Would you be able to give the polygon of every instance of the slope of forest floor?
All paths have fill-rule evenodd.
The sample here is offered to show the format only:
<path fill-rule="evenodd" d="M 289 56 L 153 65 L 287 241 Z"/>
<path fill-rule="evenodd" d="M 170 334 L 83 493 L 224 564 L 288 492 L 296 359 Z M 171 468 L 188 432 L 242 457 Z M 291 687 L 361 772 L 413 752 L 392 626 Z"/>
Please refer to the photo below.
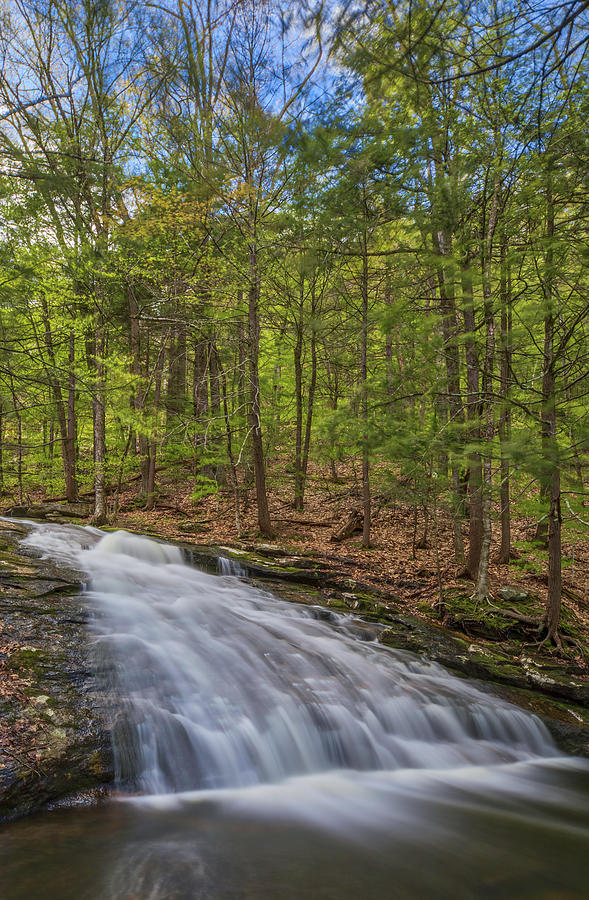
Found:
<path fill-rule="evenodd" d="M 224 545 L 246 550 L 279 551 L 313 558 L 354 580 L 395 596 L 409 612 L 419 616 L 438 618 L 436 607 L 441 582 L 445 603 L 445 624 L 469 634 L 493 639 L 511 635 L 534 642 L 535 630 L 511 615 L 501 618 L 502 612 L 515 612 L 525 617 L 541 617 L 546 594 L 547 551 L 533 541 L 537 521 L 530 517 L 516 517 L 511 520 L 513 559 L 507 566 L 498 563 L 499 524 L 495 524 L 489 571 L 491 603 L 478 609 L 469 601 L 475 587 L 455 561 L 450 517 L 441 510 L 437 517 L 437 527 L 419 511 L 416 522 L 413 508 L 405 503 L 376 495 L 374 499 L 371 548 L 362 547 L 361 533 L 340 542 L 332 542 L 332 535 L 358 505 L 360 490 L 352 474 L 335 482 L 317 472 L 309 479 L 303 512 L 293 510 L 291 483 L 273 479 L 268 497 L 276 539 L 262 539 L 257 535 L 255 490 L 242 494 L 240 508 L 240 535 L 238 539 L 233 491 L 222 490 L 195 503 L 192 498 L 192 485 L 173 477 L 163 478 L 154 510 L 139 508 L 135 488 L 122 493 L 116 527 L 156 534 L 165 538 L 215 546 Z M 563 632 L 570 638 L 568 652 L 582 664 L 589 644 L 589 542 L 581 524 L 575 525 L 563 533 Z M 468 543 L 468 522 L 462 524 L 465 547 Z M 514 589 L 503 597 L 498 592 L 507 586 Z M 540 648 L 551 655 L 551 647 Z"/>
<path fill-rule="evenodd" d="M 387 494 L 373 494 L 371 547 L 363 548 L 361 532 L 336 543 L 331 537 L 360 505 L 361 490 L 354 467 L 342 468 L 336 481 L 324 470 L 313 466 L 308 478 L 303 512 L 294 510 L 292 477 L 285 475 L 284 460 L 276 460 L 269 479 L 269 505 L 275 536 L 272 540 L 258 536 L 254 488 L 240 488 L 238 531 L 233 490 L 228 487 L 195 501 L 195 478 L 189 469 L 160 471 L 154 509 L 145 509 L 136 478 L 119 492 L 117 517 L 111 515 L 110 526 L 158 536 L 164 539 L 278 555 L 307 556 L 350 579 L 395 597 L 409 613 L 439 621 L 438 605 L 441 586 L 444 602 L 443 624 L 468 634 L 492 640 L 512 637 L 534 645 L 537 628 L 523 619 L 542 619 L 547 583 L 547 550 L 533 541 L 537 522 L 533 517 L 512 515 L 511 530 L 513 560 L 508 564 L 498 563 L 500 528 L 496 509 L 489 568 L 490 602 L 477 608 L 471 599 L 475 587 L 455 560 L 451 519 L 442 507 L 436 517 L 395 498 L 389 484 Z M 562 536 L 563 611 L 561 623 L 567 656 L 585 666 L 589 645 L 589 539 L 583 522 L 568 522 Z M 91 504 L 81 503 L 73 513 L 79 523 L 90 516 Z M 465 517 L 462 527 L 464 546 L 468 548 L 468 523 Z M 40 494 L 26 497 L 29 505 L 47 499 Z M 556 651 L 546 644 L 539 651 L 552 656 Z M 0 510 L 10 510 L 11 504 L 6 502 Z"/>

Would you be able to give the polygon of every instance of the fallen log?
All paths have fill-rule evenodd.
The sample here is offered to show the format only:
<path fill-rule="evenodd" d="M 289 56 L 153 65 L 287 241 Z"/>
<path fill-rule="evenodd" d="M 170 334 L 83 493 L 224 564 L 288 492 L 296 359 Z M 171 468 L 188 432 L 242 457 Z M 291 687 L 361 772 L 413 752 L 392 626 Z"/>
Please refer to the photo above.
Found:
<path fill-rule="evenodd" d="M 4 511 L 5 516 L 20 518 L 49 519 L 56 517 L 87 518 L 90 513 L 90 509 L 89 505 L 82 502 L 72 503 L 45 502 L 43 503 L 34 503 L 27 506 L 13 506 Z"/>
<path fill-rule="evenodd" d="M 363 525 L 363 512 L 358 506 L 352 510 L 344 523 L 330 536 L 330 540 L 337 543 L 347 539 L 356 533 L 362 531 Z"/>

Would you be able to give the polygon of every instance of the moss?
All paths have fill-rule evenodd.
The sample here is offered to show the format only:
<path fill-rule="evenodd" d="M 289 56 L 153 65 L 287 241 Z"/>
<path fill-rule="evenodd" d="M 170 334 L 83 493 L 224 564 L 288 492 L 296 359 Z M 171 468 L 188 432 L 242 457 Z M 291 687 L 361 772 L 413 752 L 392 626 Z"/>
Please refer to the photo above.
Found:
<path fill-rule="evenodd" d="M 283 599 L 293 602 L 306 605 L 329 605 L 327 600 L 322 595 L 320 590 L 306 586 L 300 586 L 295 584 L 278 581 L 274 582 L 268 579 L 264 579 L 263 584 L 265 588 L 270 587 L 273 593 Z"/>
<path fill-rule="evenodd" d="M 59 670 L 64 660 L 64 653 L 57 650 L 47 651 L 41 648 L 25 646 L 12 652 L 6 663 L 7 667 L 29 678 L 33 677 L 40 681 L 46 678 L 48 671 Z"/>
<path fill-rule="evenodd" d="M 5 575 L 11 577 L 18 575 L 33 577 L 38 574 L 37 570 L 23 562 L 23 558 L 16 555 L 8 550 L 0 549 L 0 576 Z"/>
<path fill-rule="evenodd" d="M 108 776 L 111 768 L 111 760 L 107 758 L 102 750 L 95 750 L 88 758 L 87 768 L 93 777 L 99 780 L 101 780 Z"/>
<path fill-rule="evenodd" d="M 485 669 L 488 676 L 491 680 L 501 680 L 511 677 L 521 677 L 522 674 L 521 669 L 518 665 L 511 657 L 506 654 L 498 652 L 496 648 L 491 648 L 487 645 L 470 644 L 467 649 L 468 656 L 471 662 L 480 664 Z"/>
<path fill-rule="evenodd" d="M 515 565 L 522 570 L 523 573 L 535 575 L 541 575 L 545 568 L 543 565 L 530 559 L 514 561 L 513 565 Z"/>
<path fill-rule="evenodd" d="M 433 611 L 432 605 L 426 601 L 421 601 L 417 603 L 417 609 L 422 613 L 426 615 L 431 616 Z"/>
<path fill-rule="evenodd" d="M 326 600 L 326 604 L 329 608 L 333 608 L 345 611 L 349 610 L 346 604 L 341 598 L 332 597 Z"/>
<path fill-rule="evenodd" d="M 12 669 L 35 668 L 39 666 L 46 659 L 47 655 L 41 648 L 26 646 L 22 646 L 11 653 L 7 662 L 7 666 Z"/>

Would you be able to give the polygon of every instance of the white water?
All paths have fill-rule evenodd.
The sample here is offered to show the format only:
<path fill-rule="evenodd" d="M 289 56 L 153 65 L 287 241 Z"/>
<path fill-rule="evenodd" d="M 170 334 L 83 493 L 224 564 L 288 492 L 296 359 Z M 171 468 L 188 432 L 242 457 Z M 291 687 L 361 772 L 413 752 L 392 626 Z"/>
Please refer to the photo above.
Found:
<path fill-rule="evenodd" d="M 34 528 L 24 544 L 82 567 L 90 577 L 91 598 L 98 612 L 97 631 L 106 656 L 114 661 L 118 689 L 128 701 L 126 726 L 119 730 L 116 751 L 119 778 L 150 794 L 274 784 L 291 777 L 344 770 L 379 771 L 464 769 L 557 755 L 545 726 L 535 717 L 485 694 L 431 662 L 358 639 L 348 617 L 334 615 L 331 622 L 317 620 L 312 609 L 281 601 L 233 577 L 210 576 L 183 563 L 180 549 L 120 531 L 102 536 L 98 530 L 50 525 Z"/>
<path fill-rule="evenodd" d="M 235 559 L 219 556 L 217 562 L 218 573 L 222 575 L 232 575 L 238 577 L 244 577 L 246 573 L 243 567 Z"/>

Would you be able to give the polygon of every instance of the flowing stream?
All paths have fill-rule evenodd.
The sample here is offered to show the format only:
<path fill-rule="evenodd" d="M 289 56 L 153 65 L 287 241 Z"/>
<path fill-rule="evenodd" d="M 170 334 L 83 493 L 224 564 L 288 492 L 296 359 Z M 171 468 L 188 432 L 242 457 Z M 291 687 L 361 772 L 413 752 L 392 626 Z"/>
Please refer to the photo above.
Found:
<path fill-rule="evenodd" d="M 372 632 L 348 617 L 283 601 L 246 582 L 228 560 L 216 576 L 187 565 L 180 549 L 120 531 L 105 535 L 94 529 L 46 525 L 33 527 L 24 545 L 85 570 L 98 657 L 122 705 L 114 740 L 117 780 L 127 795 L 103 808 L 54 811 L 4 828 L 0 857 L 10 900 L 20 898 L 118 900 L 334 898 L 528 898 L 552 900 L 587 897 L 589 889 L 589 767 L 586 761 L 561 756 L 540 719 L 479 691 L 474 685 L 417 656 L 378 645 Z"/>

